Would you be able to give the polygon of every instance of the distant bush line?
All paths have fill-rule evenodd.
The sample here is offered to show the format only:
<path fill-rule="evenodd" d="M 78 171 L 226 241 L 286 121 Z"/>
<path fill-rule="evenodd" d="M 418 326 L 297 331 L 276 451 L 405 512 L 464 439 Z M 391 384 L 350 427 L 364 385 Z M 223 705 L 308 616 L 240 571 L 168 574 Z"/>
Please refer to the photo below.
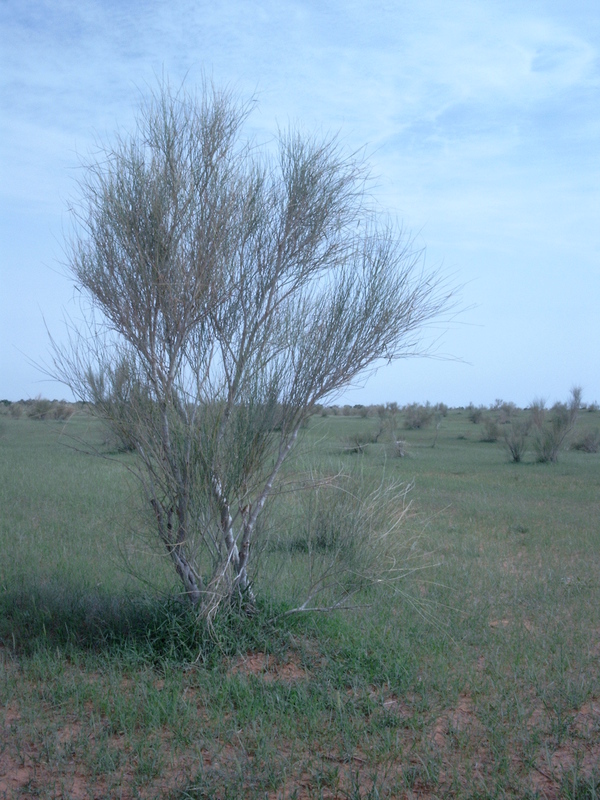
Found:
<path fill-rule="evenodd" d="M 479 441 L 499 444 L 505 449 L 511 461 L 518 463 L 522 461 L 529 447 L 537 462 L 555 462 L 561 449 L 569 448 L 587 453 L 600 452 L 600 429 L 588 431 L 577 437 L 573 434 L 578 413 L 584 411 L 595 413 L 600 412 L 600 405 L 596 402 L 581 404 L 581 394 L 572 394 L 569 403 L 556 403 L 550 408 L 546 408 L 542 400 L 534 400 L 527 408 L 519 408 L 516 404 L 499 399 L 489 406 L 471 404 L 452 408 L 443 403 L 412 403 L 401 406 L 397 403 L 374 404 L 316 405 L 312 414 L 323 417 L 331 416 L 369 418 L 377 420 L 377 427 L 367 432 L 355 432 L 345 440 L 344 451 L 362 454 L 370 444 L 391 443 L 393 455 L 405 456 L 405 442 L 399 438 L 398 429 L 421 430 L 435 423 L 436 432 L 449 411 L 466 414 L 468 418 L 479 430 Z M 18 401 L 0 400 L 0 415 L 17 419 L 22 417 L 42 421 L 67 421 L 77 412 L 91 412 L 86 403 L 51 400 L 39 396 L 32 399 L 22 399 Z M 132 449 L 124 442 L 113 442 L 115 449 L 120 451 Z"/>

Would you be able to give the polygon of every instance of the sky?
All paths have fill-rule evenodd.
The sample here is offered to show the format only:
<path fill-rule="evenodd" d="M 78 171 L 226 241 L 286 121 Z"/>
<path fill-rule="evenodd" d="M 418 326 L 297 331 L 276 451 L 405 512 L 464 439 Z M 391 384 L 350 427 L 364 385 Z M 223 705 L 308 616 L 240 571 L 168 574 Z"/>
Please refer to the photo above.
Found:
<path fill-rule="evenodd" d="M 66 387 L 48 380 L 38 366 L 48 359 L 48 333 L 60 341 L 65 337 L 65 317 L 74 312 L 76 291 L 65 267 L 64 238 L 82 159 L 92 153 L 97 140 L 131 128 L 142 96 L 163 74 L 173 83 L 199 84 L 203 74 L 258 102 L 247 124 L 248 135 L 266 143 L 289 123 L 324 135 L 337 134 L 349 153 L 363 147 L 374 176 L 373 193 L 379 205 L 393 215 L 425 250 L 426 266 L 440 269 L 460 290 L 457 299 L 462 312 L 449 323 L 425 333 L 432 356 L 389 364 L 338 399 L 338 403 L 443 402 L 451 406 L 491 404 L 498 398 L 525 406 L 535 398 L 564 401 L 573 385 L 582 385 L 584 402 L 600 401 L 600 4 L 593 0 L 334 0 L 0 0 L 0 398 L 71 397 Z"/>

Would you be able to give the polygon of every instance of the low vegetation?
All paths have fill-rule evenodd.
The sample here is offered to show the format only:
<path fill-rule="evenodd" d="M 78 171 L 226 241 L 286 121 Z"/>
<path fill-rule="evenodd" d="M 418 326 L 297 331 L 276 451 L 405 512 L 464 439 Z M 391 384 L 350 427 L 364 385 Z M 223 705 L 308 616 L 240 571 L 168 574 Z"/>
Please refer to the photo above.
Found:
<path fill-rule="evenodd" d="M 322 408 L 302 431 L 298 455 L 283 477 L 276 502 L 257 539 L 261 577 L 256 616 L 242 620 L 235 608 L 207 624 L 179 602 L 165 557 L 140 526 L 138 489 L 125 478 L 132 453 L 105 440 L 102 430 L 79 406 L 68 421 L 11 414 L 12 404 L 3 403 L 0 436 L 0 587 L 0 798 L 167 798 L 181 800 L 241 798 L 540 798 L 590 800 L 600 793 L 600 553 L 598 546 L 600 456 L 577 444 L 596 435 L 597 413 L 579 414 L 570 449 L 563 449 L 558 463 L 540 463 L 530 433 L 516 463 L 507 456 L 504 434 L 495 447 L 484 443 L 469 408 L 434 415 L 435 427 L 405 427 L 406 410 L 353 409 L 347 414 Z M 346 569 L 334 576 L 351 589 L 352 609 L 327 614 L 297 613 L 314 569 L 342 552 Z M 387 521 L 387 542 L 365 536 L 373 511 Z M 398 574 L 382 586 L 368 580 L 375 566 L 388 566 L 396 558 Z M 531 418 L 531 411 L 512 409 L 500 429 L 515 432 Z M 339 587 L 315 585 L 312 605 L 317 605 L 321 588 L 331 598 Z M 317 494 L 286 489 L 317 482 Z M 353 440 L 368 443 L 355 453 L 345 444 Z M 401 429 L 403 458 L 393 458 Z M 101 451 L 107 458 L 90 458 L 89 450 Z M 484 410 L 497 418 L 502 408 Z"/>

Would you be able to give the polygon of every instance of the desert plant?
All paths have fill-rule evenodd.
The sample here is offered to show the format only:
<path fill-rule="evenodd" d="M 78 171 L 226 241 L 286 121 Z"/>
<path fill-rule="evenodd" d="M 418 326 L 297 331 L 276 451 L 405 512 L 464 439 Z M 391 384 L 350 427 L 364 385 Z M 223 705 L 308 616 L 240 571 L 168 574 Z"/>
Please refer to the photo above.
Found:
<path fill-rule="evenodd" d="M 533 443 L 538 463 L 555 463 L 558 459 L 559 452 L 565 445 L 574 428 L 581 403 L 582 391 L 580 387 L 572 387 L 569 403 L 556 403 L 549 412 L 543 400 L 537 399 L 531 404 L 531 420 L 533 436 Z"/>
<path fill-rule="evenodd" d="M 479 441 L 492 443 L 497 441 L 501 434 L 500 426 L 496 418 L 491 416 L 488 416 L 483 419 L 484 425 L 483 430 Z"/>
<path fill-rule="evenodd" d="M 512 461 L 519 464 L 522 460 L 526 450 L 528 436 L 531 426 L 531 420 L 513 420 L 503 430 L 504 446 L 508 452 Z"/>
<path fill-rule="evenodd" d="M 404 410 L 405 415 L 404 428 L 414 430 L 423 428 L 430 424 L 434 416 L 434 412 L 429 402 L 424 405 L 415 403 L 406 406 Z"/>
<path fill-rule="evenodd" d="M 10 405 L 9 410 L 10 416 L 15 419 L 17 419 L 21 417 L 23 413 L 23 404 L 20 402 L 14 402 Z"/>
<path fill-rule="evenodd" d="M 474 424 L 479 424 L 483 418 L 484 410 L 485 410 L 483 406 L 476 407 L 471 404 L 467 408 L 469 420 Z"/>
<path fill-rule="evenodd" d="M 392 453 L 393 457 L 400 458 L 406 457 L 407 453 L 406 441 L 402 440 L 396 440 L 393 442 Z"/>
<path fill-rule="evenodd" d="M 571 448 L 577 450 L 589 453 L 597 453 L 600 449 L 600 430 L 596 429 L 593 431 L 589 431 L 572 443 Z"/>
<path fill-rule="evenodd" d="M 45 420 L 51 415 L 53 404 L 50 400 L 43 398 L 40 395 L 27 403 L 26 413 L 29 418 L 40 420 Z"/>
<path fill-rule="evenodd" d="M 363 454 L 368 444 L 372 444 L 377 440 L 375 435 L 365 432 L 358 432 L 349 436 L 344 439 L 344 452 L 351 453 Z"/>
<path fill-rule="evenodd" d="M 198 96 L 163 84 L 142 106 L 134 135 L 116 137 L 83 172 L 68 259 L 70 271 L 94 315 L 87 331 L 72 326 L 69 345 L 54 345 L 54 375 L 63 381 L 115 431 L 135 445 L 136 458 L 131 468 L 143 488 L 158 533 L 191 602 L 210 618 L 224 599 L 254 600 L 250 574 L 252 545 L 258 521 L 307 415 L 382 359 L 396 359 L 417 353 L 421 327 L 447 309 L 453 292 L 443 287 L 438 274 L 426 274 L 409 240 L 368 206 L 365 165 L 342 152 L 334 138 L 324 141 L 291 132 L 280 135 L 278 155 L 274 158 L 240 142 L 240 132 L 250 107 L 235 101 L 229 93 L 206 85 Z"/>
<path fill-rule="evenodd" d="M 290 523 L 291 532 L 286 539 L 273 542 L 279 551 L 287 545 L 290 551 L 306 553 L 309 561 L 308 579 L 309 584 L 301 604 L 287 613 L 319 608 L 343 607 L 357 591 L 370 585 L 395 584 L 420 564 L 423 555 L 414 538 L 403 536 L 401 530 L 403 521 L 410 509 L 409 494 L 413 485 L 393 480 L 368 478 L 358 469 L 353 472 L 326 476 L 313 475 L 314 490 L 296 492 L 292 499 L 293 515 Z"/>

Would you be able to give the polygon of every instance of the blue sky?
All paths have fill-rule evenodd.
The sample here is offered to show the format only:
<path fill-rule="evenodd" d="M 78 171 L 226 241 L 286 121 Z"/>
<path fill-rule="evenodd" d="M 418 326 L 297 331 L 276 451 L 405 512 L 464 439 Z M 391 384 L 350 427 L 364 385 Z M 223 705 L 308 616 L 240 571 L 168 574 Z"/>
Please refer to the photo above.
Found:
<path fill-rule="evenodd" d="M 348 402 L 417 401 L 488 404 L 499 398 L 525 405 L 535 397 L 565 399 L 572 384 L 582 384 L 586 401 L 600 400 L 600 7 L 597 0 L 453 0 L 290 1 L 196 0 L 4 0 L 0 5 L 1 70 L 0 103 L 0 397 L 69 396 L 63 387 L 46 381 L 33 365 L 47 356 L 47 328 L 60 339 L 65 313 L 74 313 L 73 288 L 61 265 L 63 237 L 80 158 L 90 153 L 96 137 L 130 127 L 143 90 L 164 73 L 174 81 L 199 82 L 202 72 L 259 101 L 248 123 L 248 134 L 267 142 L 280 125 L 297 124 L 308 130 L 338 133 L 349 151 L 364 146 L 376 179 L 376 199 L 413 232 L 431 267 L 438 265 L 463 285 L 461 304 L 468 309 L 444 333 L 436 349 L 454 358 L 405 360 L 384 368 L 345 398 Z"/>

